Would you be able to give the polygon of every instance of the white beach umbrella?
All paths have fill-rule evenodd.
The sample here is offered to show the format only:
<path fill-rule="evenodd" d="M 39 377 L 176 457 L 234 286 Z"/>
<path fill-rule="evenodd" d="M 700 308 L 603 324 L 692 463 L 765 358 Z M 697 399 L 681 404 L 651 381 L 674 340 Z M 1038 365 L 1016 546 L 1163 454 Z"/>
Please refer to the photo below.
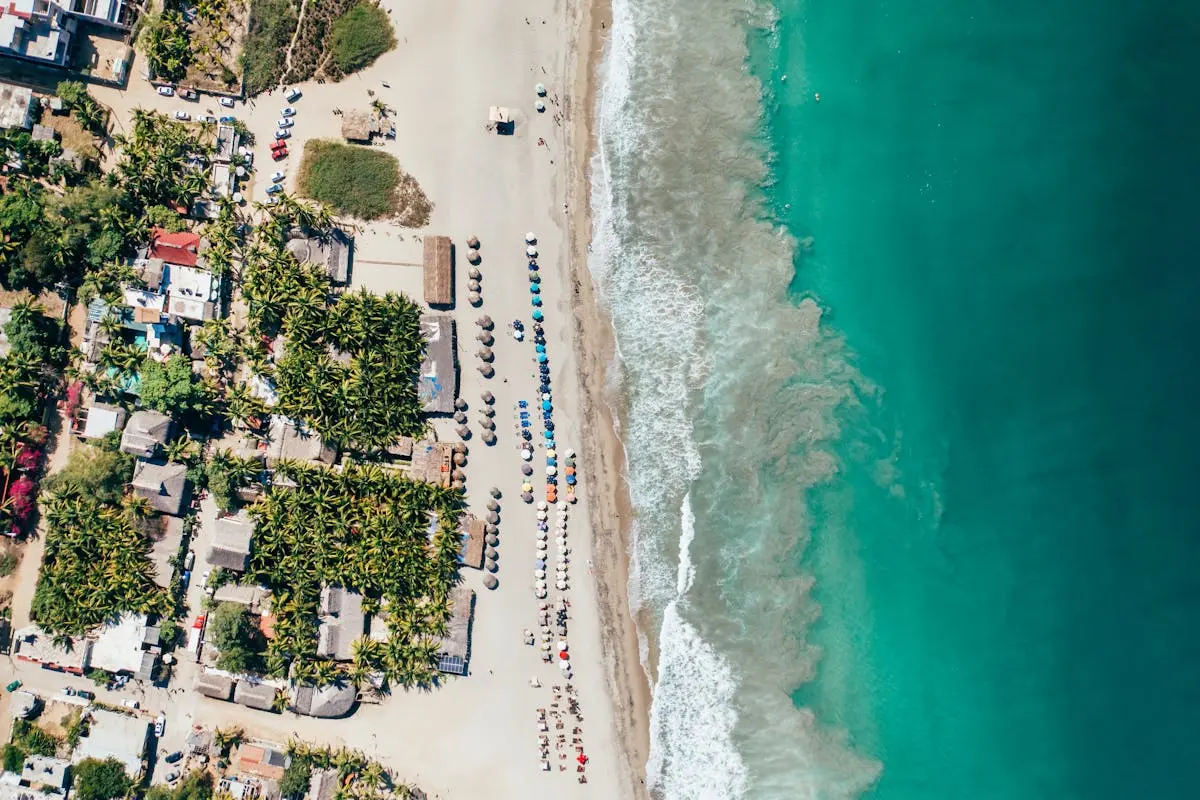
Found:
<path fill-rule="evenodd" d="M 560 545 L 558 549 L 558 550 L 561 555 L 565 555 L 569 553 L 569 549 L 565 546 Z"/>
<path fill-rule="evenodd" d="M 546 475 L 553 476 L 557 474 L 557 466 L 546 466 Z"/>
<path fill-rule="evenodd" d="M 559 590 L 566 590 L 568 587 L 566 581 L 560 581 L 562 580 L 556 582 L 556 585 Z"/>
<path fill-rule="evenodd" d="M 544 542 L 548 539 L 548 533 L 544 531 L 538 531 L 536 535 L 537 539 Z"/>
<path fill-rule="evenodd" d="M 560 651 L 564 651 L 568 650 L 568 643 L 564 640 L 560 639 L 557 643 L 557 649 Z"/>
<path fill-rule="evenodd" d="M 540 611 L 544 611 L 548 610 L 549 606 L 549 604 L 545 603 L 540 603 L 539 602 L 538 607 Z"/>
<path fill-rule="evenodd" d="M 541 550 L 547 550 L 548 548 L 546 541 L 538 541 L 535 545 L 536 549 Z"/>
<path fill-rule="evenodd" d="M 537 520 L 546 520 L 547 516 L 546 512 L 540 510 L 536 512 Z"/>
<path fill-rule="evenodd" d="M 547 592 L 545 589 L 535 590 L 535 595 L 538 599 L 542 599 L 547 596 Z"/>
<path fill-rule="evenodd" d="M 568 660 L 560 660 L 559 663 L 560 669 L 564 671 L 570 671 L 570 664 Z"/>
<path fill-rule="evenodd" d="M 534 575 L 536 580 L 544 580 L 546 577 L 546 570 L 534 570 Z"/>
<path fill-rule="evenodd" d="M 544 511 L 548 510 L 548 503 L 543 500 L 537 503 L 537 509 L 540 511 Z"/>
<path fill-rule="evenodd" d="M 539 589 L 543 589 L 547 587 L 546 581 L 542 580 L 537 580 L 535 584 L 535 588 Z"/>
<path fill-rule="evenodd" d="M 524 449 L 521 452 L 522 459 L 526 461 L 530 461 L 532 457 L 532 451 Z"/>
<path fill-rule="evenodd" d="M 564 501 L 559 501 L 557 504 L 557 510 L 561 513 L 559 515 L 565 519 L 568 509 L 568 504 Z"/>
<path fill-rule="evenodd" d="M 536 243 L 537 239 L 536 234 L 531 231 L 526 233 L 525 238 L 526 243 L 530 245 Z"/>
<path fill-rule="evenodd" d="M 522 341 L 524 336 L 523 332 L 519 330 L 513 330 L 512 333 L 514 339 L 518 341 Z"/>
<path fill-rule="evenodd" d="M 546 92 L 546 88 L 544 84 L 538 82 L 535 87 L 535 91 L 537 95 L 541 96 L 545 96 Z"/>
<path fill-rule="evenodd" d="M 561 547 L 566 547 L 567 541 L 565 537 L 560 536 L 555 539 L 556 544 Z"/>
<path fill-rule="evenodd" d="M 538 254 L 537 248 L 531 245 L 526 249 L 527 256 L 531 257 L 536 257 Z"/>

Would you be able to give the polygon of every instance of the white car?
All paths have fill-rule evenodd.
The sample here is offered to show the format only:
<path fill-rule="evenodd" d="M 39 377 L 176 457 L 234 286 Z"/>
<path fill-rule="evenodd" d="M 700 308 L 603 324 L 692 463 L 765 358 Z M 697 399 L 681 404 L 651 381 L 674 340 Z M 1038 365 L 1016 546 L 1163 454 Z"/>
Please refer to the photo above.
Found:
<path fill-rule="evenodd" d="M 160 715 L 155 719 L 154 731 L 155 737 L 160 738 L 164 735 L 166 721 L 165 717 Z"/>
<path fill-rule="evenodd" d="M 140 705 L 139 701 L 134 700 L 130 699 L 124 699 L 121 701 L 121 705 L 127 708 L 131 709 L 136 710 L 140 709 Z"/>
<path fill-rule="evenodd" d="M 235 102 L 232 98 L 226 97 L 220 97 L 219 100 L 220 105 L 229 108 L 234 108 Z"/>
<path fill-rule="evenodd" d="M 293 87 L 288 89 L 285 93 L 285 98 L 289 103 L 294 102 L 302 96 L 302 92 L 300 90 Z"/>
<path fill-rule="evenodd" d="M 277 140 L 281 140 L 286 139 L 291 137 L 291 131 L 287 129 L 279 129 L 275 131 L 274 138 Z"/>
<path fill-rule="evenodd" d="M 218 119 L 214 116 L 205 114 L 197 117 L 198 121 L 206 123 L 214 124 L 218 124 Z"/>
<path fill-rule="evenodd" d="M 279 183 L 285 180 L 285 175 L 282 171 L 277 171 L 272 174 L 270 178 L 273 183 Z"/>
<path fill-rule="evenodd" d="M 180 111 L 175 111 L 173 116 L 177 120 L 187 122 L 185 121 L 190 121 L 191 117 L 189 113 L 185 111 L 179 110 Z"/>
<path fill-rule="evenodd" d="M 269 195 L 265 201 L 265 205 L 270 206 L 276 205 L 279 201 L 279 198 L 273 195 Z"/>
<path fill-rule="evenodd" d="M 158 95 L 167 96 L 174 96 L 175 91 L 172 87 L 168 86 L 161 86 L 157 88 Z"/>
<path fill-rule="evenodd" d="M 284 191 L 283 187 L 278 183 L 274 183 L 267 187 L 266 191 L 269 195 L 273 195 L 281 193 Z"/>
<path fill-rule="evenodd" d="M 277 122 L 277 127 L 282 129 L 290 127 L 294 125 L 294 119 L 287 117 L 282 117 Z"/>
<path fill-rule="evenodd" d="M 281 116 L 286 117 L 291 117 L 296 115 L 296 110 L 290 106 L 285 106 L 281 112 Z"/>

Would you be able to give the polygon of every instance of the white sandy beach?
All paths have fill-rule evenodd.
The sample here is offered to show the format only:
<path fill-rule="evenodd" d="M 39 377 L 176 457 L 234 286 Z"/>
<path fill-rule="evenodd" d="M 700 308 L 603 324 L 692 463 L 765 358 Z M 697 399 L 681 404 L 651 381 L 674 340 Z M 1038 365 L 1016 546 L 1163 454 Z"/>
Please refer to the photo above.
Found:
<path fill-rule="evenodd" d="M 607 519 L 595 528 L 614 538 L 594 554 L 589 515 L 598 507 L 613 513 L 613 502 L 595 503 L 592 492 L 615 496 L 612 459 L 590 472 L 596 444 L 581 437 L 584 410 L 592 417 L 595 436 L 609 427 L 581 391 L 581 375 L 599 389 L 595 350 L 576 356 L 576 338 L 601 333 L 585 280 L 586 211 L 565 204 L 585 202 L 589 54 L 598 44 L 590 29 L 590 9 L 561 1 L 449 0 L 435 4 L 386 0 L 399 45 L 370 68 L 339 83 L 303 83 L 287 161 L 270 161 L 269 142 L 284 101 L 280 91 L 232 111 L 255 132 L 257 179 L 246 196 L 260 202 L 274 170 L 286 171 L 289 191 L 307 138 L 340 138 L 341 117 L 331 110 L 370 109 L 369 89 L 395 111 L 397 138 L 377 145 L 394 154 L 435 204 L 430 226 L 417 232 L 380 222 L 358 227 L 352 286 L 421 296 L 421 234 L 447 234 L 456 243 L 456 295 L 462 396 L 469 402 L 474 436 L 469 443 L 468 502 L 482 516 L 491 485 L 502 489 L 500 589 L 487 592 L 477 571 L 464 570 L 466 582 L 478 592 L 469 675 L 431 693 L 400 694 L 379 705 L 364 705 L 348 720 L 332 721 L 266 714 L 197 697 L 180 703 L 170 727 L 180 737 L 190 724 L 244 725 L 250 734 L 281 741 L 294 733 L 311 740 L 341 742 L 380 758 L 402 778 L 439 797 L 526 797 L 537 791 L 608 799 L 644 795 L 645 692 L 625 601 L 620 524 Z M 533 592 L 535 509 L 520 502 L 520 463 L 511 418 L 517 399 L 533 400 L 536 385 L 532 343 L 519 344 L 505 334 L 512 319 L 531 320 L 523 241 L 526 230 L 537 234 L 559 447 L 581 449 L 580 502 L 570 510 L 571 587 L 570 649 L 582 715 L 588 784 L 578 785 L 568 719 L 565 762 L 552 750 L 552 772 L 540 771 L 534 711 L 552 706 L 551 685 L 564 683 L 556 666 L 542 664 L 537 650 L 522 643 L 521 630 L 538 627 Z M 129 91 L 96 90 L 97 96 L 123 116 L 130 106 L 229 114 L 206 97 L 198 104 L 158 97 L 144 81 L 133 80 Z M 485 381 L 477 371 L 475 317 L 487 313 L 496 321 L 496 377 Z M 466 238 L 473 233 L 481 240 L 484 306 L 477 310 L 467 305 Z M 488 448 L 479 441 L 479 394 L 486 389 L 496 394 L 498 445 Z M 515 136 L 500 136 L 485 129 L 490 105 L 509 106 L 516 114 Z M 534 111 L 534 86 L 540 81 L 550 90 L 546 114 Z M 453 424 L 438 423 L 440 438 L 454 441 Z M 573 308 L 573 294 L 582 294 L 584 306 Z M 543 688 L 529 687 L 536 674 Z"/>

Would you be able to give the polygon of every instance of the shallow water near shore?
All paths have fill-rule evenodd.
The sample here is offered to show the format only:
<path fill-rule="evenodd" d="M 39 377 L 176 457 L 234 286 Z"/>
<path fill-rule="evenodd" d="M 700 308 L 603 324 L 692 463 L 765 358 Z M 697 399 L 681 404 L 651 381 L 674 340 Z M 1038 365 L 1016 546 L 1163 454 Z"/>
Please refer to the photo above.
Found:
<path fill-rule="evenodd" d="M 1197 13 L 1182 4 L 990 6 L 927 0 L 901 8 L 878 0 L 757 5 L 738 0 L 615 0 L 610 54 L 601 77 L 593 197 L 593 274 L 615 322 L 630 490 L 636 511 L 631 602 L 655 621 L 644 633 L 657 643 L 649 782 L 663 798 L 1104 798 L 1184 796 L 1200 747 L 1190 733 L 1200 688 L 1191 668 L 1200 648 L 1188 625 L 1200 606 L 1192 456 L 1199 431 L 1190 409 L 1197 379 L 1190 313 L 1200 294 L 1190 243 L 1200 158 L 1190 142 Z"/>

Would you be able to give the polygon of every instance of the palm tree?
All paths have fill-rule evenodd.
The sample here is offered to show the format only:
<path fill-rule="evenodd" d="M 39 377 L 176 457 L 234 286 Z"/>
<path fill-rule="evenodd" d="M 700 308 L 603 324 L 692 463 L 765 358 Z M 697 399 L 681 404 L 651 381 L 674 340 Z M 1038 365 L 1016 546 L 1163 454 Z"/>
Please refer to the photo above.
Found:
<path fill-rule="evenodd" d="M 222 756 L 227 756 L 231 749 L 241 744 L 244 740 L 245 731 L 240 727 L 234 726 L 226 729 L 218 728 L 214 734 L 214 742 Z"/>

